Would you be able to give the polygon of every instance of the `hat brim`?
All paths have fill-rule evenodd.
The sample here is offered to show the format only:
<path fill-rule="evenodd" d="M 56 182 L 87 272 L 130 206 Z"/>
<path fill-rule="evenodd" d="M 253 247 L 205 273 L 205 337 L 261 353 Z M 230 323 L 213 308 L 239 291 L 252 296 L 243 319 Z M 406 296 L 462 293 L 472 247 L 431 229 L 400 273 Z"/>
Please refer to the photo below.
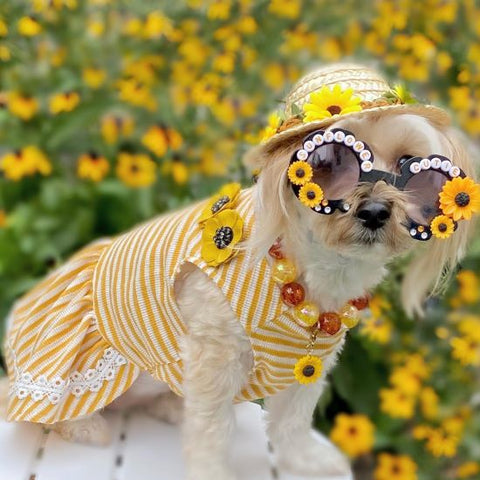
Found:
<path fill-rule="evenodd" d="M 412 114 L 424 117 L 436 127 L 445 127 L 450 125 L 450 116 L 446 111 L 433 105 L 415 104 L 397 104 L 374 107 L 342 115 L 338 114 L 332 116 L 324 119 L 296 125 L 275 134 L 250 150 L 245 157 L 245 163 L 254 168 L 260 166 L 255 164 L 255 157 L 260 159 L 260 156 L 268 155 L 281 146 L 285 146 L 288 141 L 295 143 L 299 141 L 305 136 L 315 130 L 325 128 L 344 118 L 358 118 L 360 117 L 371 118 L 402 114 Z"/>

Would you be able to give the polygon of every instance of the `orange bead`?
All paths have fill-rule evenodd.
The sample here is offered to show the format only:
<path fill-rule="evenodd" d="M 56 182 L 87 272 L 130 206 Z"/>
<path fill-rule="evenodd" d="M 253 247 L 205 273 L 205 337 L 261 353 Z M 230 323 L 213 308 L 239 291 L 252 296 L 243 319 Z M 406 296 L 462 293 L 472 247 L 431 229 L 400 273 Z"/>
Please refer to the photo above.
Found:
<path fill-rule="evenodd" d="M 302 302 L 295 307 L 294 312 L 294 317 L 296 322 L 303 327 L 310 327 L 314 325 L 318 321 L 319 311 L 318 307 L 314 304 L 310 302 Z"/>
<path fill-rule="evenodd" d="M 348 328 L 354 328 L 358 324 L 359 320 L 359 313 L 357 308 L 350 304 L 346 304 L 340 312 L 340 316 L 343 324 Z"/>
<path fill-rule="evenodd" d="M 275 281 L 283 284 L 292 282 L 296 277 L 297 274 L 295 266 L 292 262 L 287 259 L 280 259 L 275 261 L 272 268 L 273 272 L 272 271 L 272 276 Z"/>
<path fill-rule="evenodd" d="M 318 325 L 319 329 L 328 334 L 333 335 L 337 333 L 340 329 L 342 323 L 340 317 L 337 313 L 333 312 L 325 312 L 320 315 L 318 321 Z"/>
<path fill-rule="evenodd" d="M 369 303 L 369 296 L 364 296 L 349 301 L 349 303 L 355 307 L 359 310 L 363 310 L 368 307 Z"/>
<path fill-rule="evenodd" d="M 283 253 L 282 253 L 280 244 L 277 242 L 275 242 L 270 248 L 268 252 L 271 257 L 277 259 L 283 259 L 284 257 Z"/>
<path fill-rule="evenodd" d="M 293 307 L 299 304 L 304 301 L 305 297 L 305 292 L 303 286 L 295 282 L 284 284 L 281 290 L 281 294 L 283 302 L 288 306 Z"/>

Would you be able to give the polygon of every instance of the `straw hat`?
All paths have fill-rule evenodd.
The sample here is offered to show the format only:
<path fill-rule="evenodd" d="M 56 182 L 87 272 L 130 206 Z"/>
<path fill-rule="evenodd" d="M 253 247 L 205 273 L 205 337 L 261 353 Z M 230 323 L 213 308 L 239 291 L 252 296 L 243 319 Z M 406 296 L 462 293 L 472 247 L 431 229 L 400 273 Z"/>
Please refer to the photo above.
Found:
<path fill-rule="evenodd" d="M 255 167 L 255 158 L 260 159 L 261 154 L 268 154 L 287 141 L 295 142 L 314 130 L 324 128 L 344 117 L 360 117 L 404 113 L 411 113 L 425 117 L 434 125 L 440 127 L 449 125 L 450 118 L 447 112 L 435 106 L 418 103 L 408 92 L 392 88 L 378 72 L 363 65 L 351 64 L 333 64 L 316 70 L 301 78 L 286 97 L 284 115 L 277 128 L 270 128 L 271 136 L 247 153 L 246 162 Z M 328 100 L 335 100 L 335 96 L 343 105 L 328 105 Z M 312 92 L 317 99 L 312 99 Z"/>

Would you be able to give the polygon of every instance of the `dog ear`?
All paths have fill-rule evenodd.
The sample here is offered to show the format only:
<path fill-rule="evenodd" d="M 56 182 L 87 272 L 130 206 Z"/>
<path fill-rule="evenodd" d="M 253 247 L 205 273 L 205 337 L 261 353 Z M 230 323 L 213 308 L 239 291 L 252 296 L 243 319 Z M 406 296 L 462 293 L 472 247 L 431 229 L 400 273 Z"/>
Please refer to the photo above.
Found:
<path fill-rule="evenodd" d="M 436 295 L 444 292 L 448 282 L 457 264 L 465 254 L 469 239 L 474 231 L 475 227 L 475 219 L 468 221 L 463 220 L 459 221 L 457 230 L 447 239 L 432 238 L 413 258 L 407 268 L 402 287 L 402 302 L 409 317 L 415 314 L 423 315 L 423 305 L 425 298 L 429 295 Z M 474 146 L 458 132 L 449 129 L 443 132 L 445 154 L 454 164 L 458 166 L 471 178 L 476 179 L 475 166 L 472 159 L 478 157 L 473 152 L 469 154 L 469 150 Z"/>

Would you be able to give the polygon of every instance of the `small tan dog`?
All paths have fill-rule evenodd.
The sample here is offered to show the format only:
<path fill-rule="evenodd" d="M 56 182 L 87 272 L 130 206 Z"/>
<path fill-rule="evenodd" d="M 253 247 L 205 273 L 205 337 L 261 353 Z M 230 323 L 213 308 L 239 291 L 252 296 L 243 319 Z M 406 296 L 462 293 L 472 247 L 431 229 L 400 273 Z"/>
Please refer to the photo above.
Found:
<path fill-rule="evenodd" d="M 209 201 L 159 217 L 115 239 L 102 240 L 86 247 L 16 304 L 10 316 L 6 347 L 10 383 L 8 418 L 49 424 L 66 439 L 101 444 L 108 441 L 107 425 L 97 410 L 111 404 L 120 407 L 148 399 L 151 413 L 173 422 L 182 417 L 188 480 L 231 480 L 236 477 L 227 464 L 228 441 L 233 425 L 232 402 L 264 398 L 268 417 L 268 434 L 281 466 L 296 473 L 319 477 L 349 473 L 349 463 L 335 448 L 318 444 L 310 434 L 312 413 L 349 328 L 356 322 L 355 304 L 381 281 L 389 261 L 412 250 L 415 254 L 404 281 L 403 298 L 407 312 L 419 311 L 427 291 L 438 285 L 444 270 L 454 266 L 466 247 L 470 214 L 477 209 L 480 190 L 466 175 L 473 175 L 472 163 L 448 126 L 448 115 L 436 107 L 418 104 L 408 105 L 372 70 L 356 65 L 336 65 L 318 70 L 300 81 L 287 99 L 285 120 L 271 131 L 272 136 L 247 155 L 247 163 L 261 169 L 256 186 L 240 192 L 232 183 Z"/>

